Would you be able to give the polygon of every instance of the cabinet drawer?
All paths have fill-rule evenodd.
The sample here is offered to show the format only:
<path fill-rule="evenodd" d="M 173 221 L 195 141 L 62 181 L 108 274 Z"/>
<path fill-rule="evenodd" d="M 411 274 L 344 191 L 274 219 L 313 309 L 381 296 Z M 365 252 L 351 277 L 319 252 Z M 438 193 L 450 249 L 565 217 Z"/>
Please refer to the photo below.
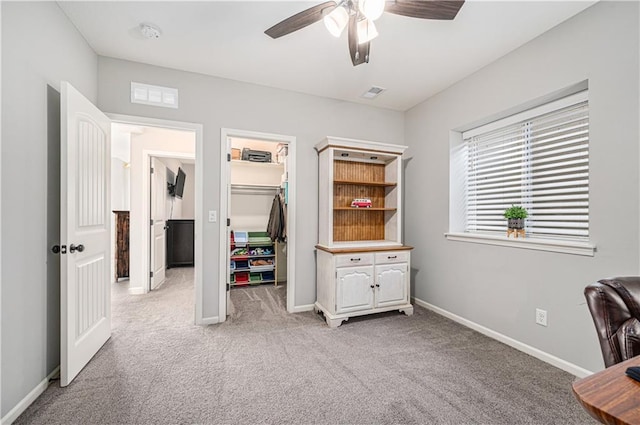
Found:
<path fill-rule="evenodd" d="M 335 256 L 335 266 L 338 267 L 352 266 L 365 265 L 369 265 L 373 264 L 374 256 L 370 253 L 354 253 L 352 254 L 343 254 Z"/>
<path fill-rule="evenodd" d="M 375 264 L 386 264 L 395 263 L 408 262 L 410 254 L 409 251 L 391 251 L 387 252 L 380 252 L 375 254 Z"/>

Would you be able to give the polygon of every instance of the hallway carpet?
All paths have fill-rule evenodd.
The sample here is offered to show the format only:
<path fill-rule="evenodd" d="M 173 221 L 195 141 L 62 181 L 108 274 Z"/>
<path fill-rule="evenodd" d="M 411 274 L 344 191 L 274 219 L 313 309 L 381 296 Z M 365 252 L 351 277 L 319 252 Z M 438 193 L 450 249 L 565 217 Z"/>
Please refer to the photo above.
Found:
<path fill-rule="evenodd" d="M 459 424 L 593 424 L 570 393 L 573 376 L 418 306 L 410 318 L 396 312 L 352 319 L 333 331 L 313 312 L 290 315 L 285 312 L 286 286 L 236 288 L 232 290 L 233 313 L 225 323 L 203 327 L 193 325 L 193 269 L 169 269 L 166 284 L 146 296 L 129 296 L 125 283 L 113 284 L 113 335 L 69 387 L 61 389 L 56 381 L 17 419 L 16 424 Z"/>

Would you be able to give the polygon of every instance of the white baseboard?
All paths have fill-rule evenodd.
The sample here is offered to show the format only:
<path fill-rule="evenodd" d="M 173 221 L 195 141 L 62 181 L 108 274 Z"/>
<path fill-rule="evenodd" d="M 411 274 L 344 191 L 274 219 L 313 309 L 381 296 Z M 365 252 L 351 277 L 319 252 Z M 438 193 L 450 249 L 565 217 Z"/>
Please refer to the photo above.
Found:
<path fill-rule="evenodd" d="M 144 295 L 145 293 L 144 288 L 140 287 L 132 287 L 128 288 L 129 295 Z"/>
<path fill-rule="evenodd" d="M 490 329 L 464 318 L 448 311 L 417 298 L 413 298 L 415 304 L 430 310 L 487 336 L 503 343 L 552 365 L 574 375 L 575 376 L 581 378 L 591 375 L 593 372 L 590 371 L 550 354 L 531 346 Z"/>
<path fill-rule="evenodd" d="M 307 304 L 309 305 L 294 306 L 293 310 L 289 313 L 299 313 L 301 312 L 312 311 L 314 307 L 314 304 Z"/>
<path fill-rule="evenodd" d="M 32 390 L 14 407 L 1 419 L 0 423 L 3 425 L 10 425 L 45 391 L 49 385 L 51 379 L 59 375 L 60 367 L 58 366 Z"/>
<path fill-rule="evenodd" d="M 219 316 L 211 316 L 213 317 L 208 317 L 202 318 L 200 322 L 197 324 L 202 325 L 209 325 L 216 324 L 220 323 Z"/>

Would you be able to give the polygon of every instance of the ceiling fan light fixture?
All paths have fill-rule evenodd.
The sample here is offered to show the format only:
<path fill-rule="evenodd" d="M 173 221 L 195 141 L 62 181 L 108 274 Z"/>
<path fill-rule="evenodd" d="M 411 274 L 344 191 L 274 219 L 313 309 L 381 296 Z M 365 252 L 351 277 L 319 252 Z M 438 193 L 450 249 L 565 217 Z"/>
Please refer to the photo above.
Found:
<path fill-rule="evenodd" d="M 378 32 L 372 20 L 366 19 L 357 22 L 357 35 L 358 43 L 361 44 L 368 42 L 372 40 L 378 36 Z"/>
<path fill-rule="evenodd" d="M 338 38 L 341 34 L 347 24 L 349 19 L 349 15 L 347 11 L 343 6 L 337 7 L 330 13 L 323 18 L 325 25 L 327 29 L 334 37 Z"/>
<path fill-rule="evenodd" d="M 367 18 L 372 21 L 377 19 L 381 16 L 384 11 L 385 7 L 385 0 L 359 0 L 358 7 L 361 13 Z"/>

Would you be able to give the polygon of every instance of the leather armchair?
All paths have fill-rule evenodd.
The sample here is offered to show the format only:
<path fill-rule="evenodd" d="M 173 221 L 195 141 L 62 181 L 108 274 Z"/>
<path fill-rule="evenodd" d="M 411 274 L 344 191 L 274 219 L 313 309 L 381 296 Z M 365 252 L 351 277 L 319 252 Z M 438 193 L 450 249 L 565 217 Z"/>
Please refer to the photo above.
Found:
<path fill-rule="evenodd" d="M 604 359 L 605 367 L 608 367 L 640 354 L 640 277 L 617 277 L 609 279 L 604 279 L 587 286 L 584 291 L 585 297 L 595 325 Z"/>

